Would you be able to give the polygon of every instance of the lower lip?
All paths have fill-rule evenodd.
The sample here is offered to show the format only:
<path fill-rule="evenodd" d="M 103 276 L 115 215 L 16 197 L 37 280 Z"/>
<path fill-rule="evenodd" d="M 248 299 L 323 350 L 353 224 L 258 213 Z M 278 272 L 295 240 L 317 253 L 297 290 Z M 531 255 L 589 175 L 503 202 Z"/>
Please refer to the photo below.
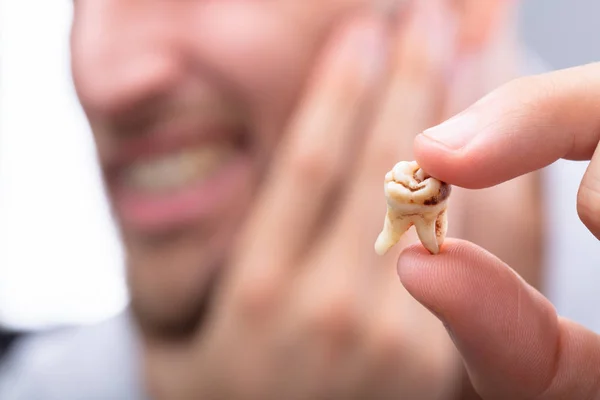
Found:
<path fill-rule="evenodd" d="M 189 223 L 209 216 L 228 204 L 241 190 L 245 182 L 249 182 L 250 163 L 248 158 L 238 154 L 216 172 L 213 176 L 199 182 L 171 192 L 161 193 L 149 193 L 129 188 L 124 185 L 116 185 L 113 191 L 115 208 L 121 223 L 125 228 L 148 233 L 157 233 L 179 228 Z"/>

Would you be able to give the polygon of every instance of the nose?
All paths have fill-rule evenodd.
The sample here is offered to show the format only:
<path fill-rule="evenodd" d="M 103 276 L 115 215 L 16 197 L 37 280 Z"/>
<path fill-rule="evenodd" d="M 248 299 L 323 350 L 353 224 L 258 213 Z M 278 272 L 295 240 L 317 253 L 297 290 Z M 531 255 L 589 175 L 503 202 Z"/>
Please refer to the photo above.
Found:
<path fill-rule="evenodd" d="M 123 112 L 141 102 L 151 101 L 170 89 L 180 76 L 181 68 L 174 53 L 176 48 L 172 33 L 173 19 L 168 6 L 169 1 L 80 0 L 75 2 L 71 35 L 71 64 L 76 91 L 84 108 L 88 114 L 108 115 Z"/>

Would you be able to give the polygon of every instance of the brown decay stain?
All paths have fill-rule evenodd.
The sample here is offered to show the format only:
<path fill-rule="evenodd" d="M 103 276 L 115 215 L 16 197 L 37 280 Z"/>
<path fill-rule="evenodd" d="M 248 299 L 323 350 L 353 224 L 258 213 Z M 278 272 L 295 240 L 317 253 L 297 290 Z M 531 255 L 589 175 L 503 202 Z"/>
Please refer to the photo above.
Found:
<path fill-rule="evenodd" d="M 422 214 L 418 213 L 412 213 L 410 214 L 403 214 L 399 216 L 398 216 L 394 219 L 401 220 L 402 220 L 409 217 L 419 216 Z"/>
<path fill-rule="evenodd" d="M 395 182 L 401 185 L 407 189 L 411 192 L 415 192 L 421 189 L 422 189 L 422 185 L 421 187 L 414 188 L 410 186 L 408 186 L 402 182 Z"/>
<path fill-rule="evenodd" d="M 436 237 L 440 237 L 442 234 L 442 226 L 441 222 L 440 217 L 442 214 L 443 213 L 440 213 L 437 218 L 435 224 L 435 233 Z"/>
<path fill-rule="evenodd" d="M 445 200 L 449 197 L 451 190 L 451 186 L 444 182 L 442 182 L 440 189 L 438 194 L 430 198 L 425 200 L 423 204 L 426 205 L 436 205 Z"/>

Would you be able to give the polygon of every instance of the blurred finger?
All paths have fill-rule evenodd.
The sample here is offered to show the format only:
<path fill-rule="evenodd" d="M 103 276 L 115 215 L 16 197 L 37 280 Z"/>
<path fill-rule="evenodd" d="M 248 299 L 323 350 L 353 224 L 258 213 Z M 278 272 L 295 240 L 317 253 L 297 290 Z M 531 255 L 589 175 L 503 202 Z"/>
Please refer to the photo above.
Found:
<path fill-rule="evenodd" d="M 382 226 L 385 213 L 385 204 L 383 200 L 383 178 L 388 170 L 398 161 L 412 159 L 411 149 L 414 136 L 426 126 L 434 121 L 442 103 L 444 74 L 451 45 L 451 25 L 440 1 L 417 2 L 409 13 L 407 21 L 400 21 L 397 31 L 397 42 L 393 73 L 371 129 L 371 133 L 358 163 L 355 176 L 350 180 L 351 184 L 347 199 L 341 212 L 342 217 L 339 223 L 333 230 L 340 233 L 335 238 L 338 244 L 329 247 L 335 251 L 351 242 L 359 258 L 353 258 L 355 264 L 359 264 L 359 260 L 365 264 L 365 256 L 372 260 L 376 257 L 372 248 L 373 242 Z"/>
<path fill-rule="evenodd" d="M 240 283 L 246 281 L 263 282 L 271 288 L 280 287 L 278 281 L 286 270 L 306 247 L 306 243 L 315 235 L 314 229 L 322 213 L 323 206 L 332 195 L 331 191 L 349 154 L 352 143 L 357 139 L 354 128 L 363 117 L 361 112 L 385 65 L 385 33 L 381 23 L 377 18 L 364 17 L 347 26 L 332 42 L 301 104 L 279 149 L 264 190 L 259 196 L 255 207 L 246 226 L 236 260 L 239 267 L 233 273 Z M 263 291 L 259 284 L 256 291 Z"/>

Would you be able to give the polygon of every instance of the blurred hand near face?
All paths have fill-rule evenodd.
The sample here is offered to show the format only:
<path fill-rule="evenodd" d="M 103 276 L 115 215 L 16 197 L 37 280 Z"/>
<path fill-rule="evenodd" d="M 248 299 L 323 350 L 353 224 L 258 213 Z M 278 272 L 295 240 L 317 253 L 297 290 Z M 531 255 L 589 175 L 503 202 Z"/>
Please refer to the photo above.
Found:
<path fill-rule="evenodd" d="M 441 324 L 407 294 L 396 278 L 394 265 L 398 249 L 381 258 L 372 250 L 385 210 L 383 195 L 383 176 L 400 159 L 411 159 L 413 135 L 440 120 L 445 98 L 444 81 L 452 51 L 452 36 L 440 2 L 419 2 L 419 6 L 407 11 L 393 28 L 379 15 L 353 17 L 333 34 L 281 141 L 270 174 L 241 233 L 233 264 L 219 290 L 206 324 L 190 342 L 172 347 L 148 346 L 147 369 L 152 394 L 158 399 L 269 399 L 366 398 L 447 399 L 455 396 L 461 373 L 455 351 Z"/>

